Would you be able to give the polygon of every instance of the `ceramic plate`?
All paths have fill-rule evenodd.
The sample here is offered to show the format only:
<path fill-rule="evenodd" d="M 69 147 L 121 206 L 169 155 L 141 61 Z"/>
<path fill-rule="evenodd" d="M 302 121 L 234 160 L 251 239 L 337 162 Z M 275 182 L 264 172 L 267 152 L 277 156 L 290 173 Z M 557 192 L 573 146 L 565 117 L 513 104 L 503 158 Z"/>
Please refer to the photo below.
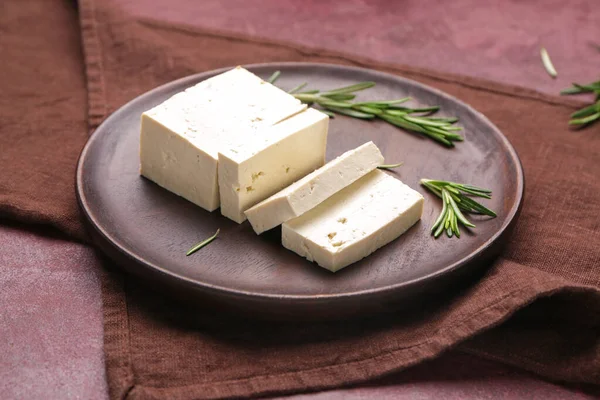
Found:
<path fill-rule="evenodd" d="M 139 175 L 139 135 L 141 114 L 175 94 L 226 69 L 194 75 L 166 84 L 136 98 L 108 117 L 91 137 L 80 157 L 77 173 L 77 192 L 80 204 L 98 246 L 128 271 L 190 301 L 208 302 L 233 312 L 278 318 L 325 318 L 356 315 L 393 308 L 410 297 L 429 292 L 455 280 L 469 266 L 483 266 L 500 248 L 518 214 L 524 191 L 523 171 L 516 152 L 505 137 L 487 118 L 459 100 L 437 90 L 398 76 L 359 68 L 319 64 L 279 63 L 245 66 L 265 79 L 276 70 L 283 72 L 276 85 L 286 90 L 306 81 L 310 82 L 310 88 L 329 89 L 364 81 L 375 81 L 377 86 L 360 94 L 360 99 L 392 99 L 411 96 L 415 105 L 441 105 L 440 115 L 459 116 L 466 140 L 451 150 L 421 136 L 403 131 L 380 121 L 363 121 L 341 116 L 331 120 L 327 148 L 328 160 L 371 140 L 379 147 L 388 163 L 403 161 L 405 165 L 391 173 L 425 196 L 423 219 L 399 238 L 366 258 L 334 274 L 285 249 L 281 244 L 279 227 L 258 237 L 247 222 L 239 225 L 220 215 L 219 210 L 210 213 L 167 191 Z M 471 218 L 478 227 L 472 233 L 464 232 L 460 239 L 441 237 L 434 241 L 429 229 L 441 210 L 441 202 L 419 185 L 419 178 L 443 179 L 483 186 L 493 191 L 493 198 L 482 202 L 499 214 L 496 219 L 476 215 Z M 186 258 L 186 251 L 197 242 L 213 234 L 218 227 L 222 230 L 218 239 L 192 256 Z"/>

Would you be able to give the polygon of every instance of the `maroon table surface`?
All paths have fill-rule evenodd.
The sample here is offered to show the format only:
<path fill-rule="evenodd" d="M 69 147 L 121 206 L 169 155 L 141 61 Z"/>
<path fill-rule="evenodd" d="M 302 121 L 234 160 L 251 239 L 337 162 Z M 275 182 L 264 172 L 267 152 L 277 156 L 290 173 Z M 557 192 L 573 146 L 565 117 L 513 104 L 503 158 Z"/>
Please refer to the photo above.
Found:
<path fill-rule="evenodd" d="M 589 45 L 595 40 L 600 41 L 600 14 L 595 0 L 532 2 L 506 1 L 484 6 L 479 0 L 443 1 L 378 1 L 348 0 L 341 2 L 294 0 L 229 1 L 211 0 L 182 2 L 184 9 L 172 10 L 166 1 L 142 0 L 123 0 L 123 6 L 143 18 L 160 18 L 173 22 L 255 35 L 358 54 L 382 61 L 422 66 L 525 86 L 549 93 L 556 93 L 571 82 L 597 79 L 600 54 Z M 103 340 L 99 270 L 93 249 L 55 237 L 32 232 L 25 227 L 3 222 L 0 232 L 0 399 L 30 398 L 107 399 L 102 347 Z M 365 386 L 289 397 L 301 399 L 352 399 L 527 398 L 568 399 L 593 398 L 576 390 L 547 382 L 519 370 L 463 354 L 452 353 Z M 551 80 L 540 65 L 539 48 L 543 45 L 548 48 L 559 74 L 558 80 Z"/>

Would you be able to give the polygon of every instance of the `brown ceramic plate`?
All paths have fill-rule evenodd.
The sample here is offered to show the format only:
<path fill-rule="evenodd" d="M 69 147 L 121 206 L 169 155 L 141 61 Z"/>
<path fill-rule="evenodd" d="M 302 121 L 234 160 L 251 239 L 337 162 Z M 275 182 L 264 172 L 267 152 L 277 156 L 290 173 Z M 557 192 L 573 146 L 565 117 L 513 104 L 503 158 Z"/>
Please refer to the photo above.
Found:
<path fill-rule="evenodd" d="M 250 70 L 265 78 L 277 69 L 283 71 L 277 85 L 287 90 L 307 80 L 313 88 L 328 89 L 363 81 L 375 81 L 377 86 L 360 95 L 365 99 L 390 99 L 411 96 L 416 104 L 440 105 L 444 115 L 459 116 L 466 140 L 450 150 L 420 136 L 405 132 L 380 121 L 362 121 L 345 117 L 331 119 L 326 158 L 331 159 L 370 140 L 379 146 L 388 163 L 403 161 L 405 165 L 393 173 L 408 185 L 424 194 L 426 200 L 422 220 L 399 238 L 368 257 L 334 274 L 315 265 L 282 247 L 279 228 L 257 237 L 248 222 L 239 225 L 220 215 L 219 210 L 210 213 L 163 189 L 139 175 L 139 140 L 140 114 L 180 91 L 227 69 L 190 76 L 159 87 L 131 101 L 106 119 L 90 138 L 80 157 L 77 173 L 77 191 L 80 204 L 98 245 L 125 269 L 189 300 L 211 301 L 230 310 L 262 316 L 293 318 L 322 318 L 355 315 L 389 308 L 409 297 L 432 290 L 454 280 L 467 266 L 482 265 L 498 250 L 519 212 L 524 190 L 523 171 L 516 152 L 505 137 L 489 120 L 469 106 L 442 92 L 401 77 L 364 69 L 321 64 L 281 63 L 247 66 Z M 443 237 L 435 241 L 428 230 L 441 210 L 441 202 L 419 185 L 419 178 L 443 179 L 479 185 L 493 190 L 493 199 L 484 203 L 499 214 L 497 218 L 472 217 L 478 228 L 471 234 L 465 232 L 460 239 Z M 184 254 L 192 245 L 214 233 L 218 227 L 222 230 L 218 239 L 191 257 Z"/>

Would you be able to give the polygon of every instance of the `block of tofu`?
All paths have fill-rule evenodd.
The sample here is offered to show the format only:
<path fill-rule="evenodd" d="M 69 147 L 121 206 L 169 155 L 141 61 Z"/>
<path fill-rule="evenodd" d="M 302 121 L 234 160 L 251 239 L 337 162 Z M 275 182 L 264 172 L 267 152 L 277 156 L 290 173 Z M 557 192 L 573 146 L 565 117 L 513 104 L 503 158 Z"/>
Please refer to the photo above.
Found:
<path fill-rule="evenodd" d="M 310 108 L 305 111 L 295 115 L 271 127 L 255 133 L 245 142 L 241 142 L 219 152 L 218 177 L 220 192 L 221 214 L 239 223 L 243 222 L 246 218 L 244 211 L 320 167 L 324 164 L 329 117 L 314 109 Z"/>
<path fill-rule="evenodd" d="M 306 106 L 289 94 L 266 82 L 243 68 L 239 67 L 206 80 L 175 95 L 161 104 L 142 114 L 140 141 L 140 173 L 164 188 L 210 211 L 219 207 L 219 194 L 217 174 L 218 152 L 246 140 L 255 133 L 261 131 L 305 110 Z"/>
<path fill-rule="evenodd" d="M 301 216 L 288 221 L 282 225 L 282 240 L 283 246 L 329 270 L 335 272 L 365 257 L 400 236 L 421 218 L 424 200 L 420 194 L 397 179 L 378 169 L 366 175 Z"/>
<path fill-rule="evenodd" d="M 275 227 L 312 209 L 334 194 L 375 169 L 384 162 L 384 158 L 374 142 L 368 142 L 357 148 L 346 152 L 330 162 L 272 196 L 249 209 L 245 213 L 254 230 L 258 234 Z"/>

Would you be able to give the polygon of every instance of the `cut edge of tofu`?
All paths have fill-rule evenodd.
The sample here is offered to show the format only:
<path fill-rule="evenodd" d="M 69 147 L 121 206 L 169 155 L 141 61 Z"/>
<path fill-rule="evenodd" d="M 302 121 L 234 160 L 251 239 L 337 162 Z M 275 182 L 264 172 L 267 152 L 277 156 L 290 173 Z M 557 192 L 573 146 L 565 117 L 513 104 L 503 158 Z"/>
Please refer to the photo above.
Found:
<path fill-rule="evenodd" d="M 219 191 L 217 183 L 217 160 L 210 154 L 203 151 L 189 142 L 187 138 L 174 132 L 144 112 L 141 117 L 140 138 L 140 174 L 165 189 L 211 212 L 219 208 Z M 189 162 L 195 162 L 199 165 L 192 170 L 203 171 L 211 171 L 212 173 L 199 173 L 194 176 L 189 176 L 190 172 L 180 167 L 183 158 Z M 179 146 L 178 155 L 174 155 L 172 149 L 168 149 L 167 142 L 171 145 Z M 147 157 L 143 157 L 143 153 L 154 153 Z M 184 181 L 185 184 L 178 185 L 177 181 Z M 204 190 L 209 190 L 214 189 L 207 194 Z M 149 140 L 153 145 L 147 144 Z"/>
<path fill-rule="evenodd" d="M 256 137 L 238 146 L 239 152 L 231 149 L 219 153 L 218 174 L 221 208 L 221 214 L 240 224 L 247 219 L 244 211 L 318 168 L 324 165 L 328 130 L 329 117 L 315 109 L 310 108 L 263 131 Z"/>
<path fill-rule="evenodd" d="M 273 228 L 291 219 L 302 215 L 344 188 L 375 169 L 384 162 L 384 158 L 377 146 L 371 140 L 354 149 L 347 151 L 333 160 L 270 197 L 250 208 L 245 213 L 254 230 L 258 234 Z M 332 178 L 329 186 L 319 185 L 319 181 L 326 181 Z M 305 199 L 311 195 L 311 199 L 302 202 L 297 200 Z M 349 168 L 344 163 L 349 163 Z"/>
<path fill-rule="evenodd" d="M 421 219 L 424 203 L 423 195 L 398 180 L 397 182 L 409 189 L 414 197 L 413 202 L 399 215 L 385 223 L 382 227 L 354 240 L 340 244 L 338 250 L 332 252 L 323 246 L 300 232 L 292 226 L 294 222 L 302 219 L 302 223 L 311 223 L 310 213 L 314 212 L 316 208 L 301 216 L 282 224 L 282 245 L 286 248 L 332 272 L 336 272 L 368 256 L 380 248 L 393 241 L 403 234 Z M 344 191 L 357 184 L 361 184 L 359 180 L 325 201 L 320 206 L 326 207 L 332 204 L 324 204 L 328 202 L 337 205 L 344 200 Z M 367 247 L 365 251 L 360 251 L 361 244 L 370 241 L 373 236 L 375 241 L 373 245 Z M 390 179 L 396 179 L 376 169 L 370 174 L 385 174 Z M 343 218 L 337 222 L 345 223 Z M 335 241 L 335 235 L 331 238 Z M 326 212 L 324 209 L 319 212 Z"/>

